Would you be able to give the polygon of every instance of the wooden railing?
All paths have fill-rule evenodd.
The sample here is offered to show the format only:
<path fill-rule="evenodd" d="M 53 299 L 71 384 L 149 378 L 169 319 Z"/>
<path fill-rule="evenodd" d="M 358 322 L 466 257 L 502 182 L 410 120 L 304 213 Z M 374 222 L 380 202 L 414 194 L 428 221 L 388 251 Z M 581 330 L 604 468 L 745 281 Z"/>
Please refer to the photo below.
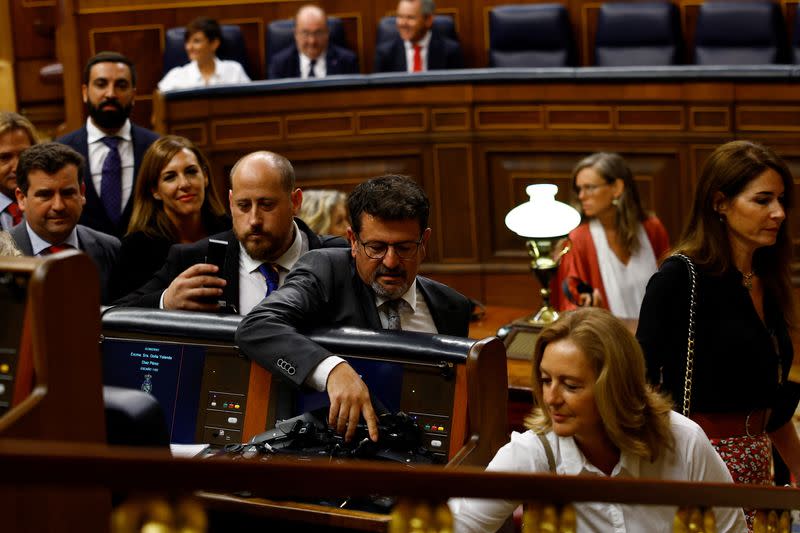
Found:
<path fill-rule="evenodd" d="M 774 516 L 777 521 L 783 510 L 800 509 L 800 489 L 712 483 L 576 477 L 539 474 L 489 473 L 474 468 L 446 469 L 423 466 L 411 468 L 380 463 L 357 462 L 340 463 L 272 460 L 174 459 L 146 450 L 116 449 L 100 445 L 7 440 L 0 440 L 0 487 L 22 487 L 48 485 L 62 487 L 64 491 L 101 488 L 110 491 L 164 496 L 184 494 L 199 490 L 215 493 L 249 491 L 258 497 L 278 499 L 329 496 L 364 496 L 377 493 L 409 500 L 441 503 L 447 498 L 457 496 L 522 500 L 557 506 L 587 501 L 625 504 L 664 505 L 691 508 L 681 512 L 695 520 L 699 509 L 715 507 L 746 507 L 777 511 Z M 0 511 L 14 515 L 7 502 L 0 501 Z"/>

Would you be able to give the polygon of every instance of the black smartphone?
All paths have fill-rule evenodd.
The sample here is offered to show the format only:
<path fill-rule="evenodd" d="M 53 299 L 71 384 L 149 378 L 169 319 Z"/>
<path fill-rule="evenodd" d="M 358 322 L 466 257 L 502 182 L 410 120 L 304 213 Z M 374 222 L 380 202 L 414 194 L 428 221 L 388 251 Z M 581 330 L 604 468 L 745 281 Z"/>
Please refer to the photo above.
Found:
<path fill-rule="evenodd" d="M 216 265 L 219 269 L 217 276 L 222 278 L 224 270 L 228 243 L 229 242 L 216 239 L 209 239 L 208 251 L 205 262 L 211 264 Z"/>
<path fill-rule="evenodd" d="M 221 278 L 223 277 L 224 273 L 228 243 L 227 241 L 215 239 L 209 239 L 209 244 L 205 262 L 211 264 L 216 265 L 219 269 L 216 275 Z M 227 308 L 227 303 L 224 297 L 218 298 L 211 298 L 208 303 L 217 303 L 222 311 Z"/>

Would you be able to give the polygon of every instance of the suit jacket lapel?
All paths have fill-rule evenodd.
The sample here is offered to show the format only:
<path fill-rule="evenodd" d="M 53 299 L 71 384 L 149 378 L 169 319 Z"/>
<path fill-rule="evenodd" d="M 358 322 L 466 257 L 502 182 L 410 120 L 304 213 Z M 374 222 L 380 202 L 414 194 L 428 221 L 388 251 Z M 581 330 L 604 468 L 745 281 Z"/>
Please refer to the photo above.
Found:
<path fill-rule="evenodd" d="M 289 69 L 291 72 L 290 77 L 301 77 L 300 66 L 299 52 L 295 46 L 294 53 L 291 54 L 289 58 Z"/>
<path fill-rule="evenodd" d="M 450 314 L 449 309 L 445 309 L 447 302 L 434 300 L 429 287 L 427 279 L 417 275 L 416 282 L 424 298 L 438 332 L 446 335 L 451 329 L 447 319 Z"/>
<path fill-rule="evenodd" d="M 443 47 L 444 43 L 441 39 L 437 38 L 436 34 L 432 34 L 429 44 L 427 59 L 427 66 L 428 70 L 439 70 L 444 69 L 444 54 Z"/>
<path fill-rule="evenodd" d="M 363 315 L 367 323 L 367 327 L 371 329 L 383 329 L 375 302 L 375 295 L 371 288 L 366 285 L 361 279 L 356 270 L 353 259 L 351 257 L 350 262 L 352 281 L 356 299 L 361 305 Z"/>
<path fill-rule="evenodd" d="M 27 222 L 25 221 L 19 224 L 10 230 L 10 232 L 17 246 L 25 256 L 32 256 L 33 254 L 32 244 L 26 228 Z"/>

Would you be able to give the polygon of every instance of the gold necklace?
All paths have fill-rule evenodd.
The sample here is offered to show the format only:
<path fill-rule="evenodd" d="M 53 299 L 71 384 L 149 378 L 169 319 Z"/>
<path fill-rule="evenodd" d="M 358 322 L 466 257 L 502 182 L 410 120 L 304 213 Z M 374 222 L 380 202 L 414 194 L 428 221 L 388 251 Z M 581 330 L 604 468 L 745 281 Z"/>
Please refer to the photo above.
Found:
<path fill-rule="evenodd" d="M 742 281 L 743 286 L 748 290 L 752 290 L 753 286 L 753 280 L 754 272 L 752 271 L 748 273 L 742 273 L 743 278 Z"/>

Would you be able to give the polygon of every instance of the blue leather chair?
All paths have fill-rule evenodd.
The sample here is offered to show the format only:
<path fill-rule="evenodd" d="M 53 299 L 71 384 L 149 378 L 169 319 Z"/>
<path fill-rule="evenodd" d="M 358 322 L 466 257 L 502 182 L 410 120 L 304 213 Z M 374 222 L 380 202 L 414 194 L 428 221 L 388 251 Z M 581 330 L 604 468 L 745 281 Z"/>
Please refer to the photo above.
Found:
<path fill-rule="evenodd" d="M 494 7 L 489 13 L 489 32 L 490 36 L 489 67 L 567 67 L 575 64 L 575 55 L 572 31 L 567 10 L 562 4 L 521 4 Z"/>
<path fill-rule="evenodd" d="M 287 19 L 276 20 L 268 24 L 266 50 L 267 71 L 271 59 L 274 54 L 294 43 L 294 34 L 295 22 L 293 18 Z M 329 42 L 345 48 L 351 49 L 347 45 L 345 35 L 344 26 L 341 19 L 334 17 L 328 17 L 327 21 L 329 33 Z"/>
<path fill-rule="evenodd" d="M 376 46 L 382 43 L 395 39 L 398 34 L 395 16 L 387 16 L 380 19 L 376 32 Z M 445 15 L 434 15 L 433 26 L 435 32 L 440 35 L 449 39 L 459 42 L 453 18 Z"/>
<path fill-rule="evenodd" d="M 256 78 L 249 63 L 244 40 L 240 27 L 236 25 L 221 25 L 222 37 L 220 46 L 217 51 L 217 58 L 237 61 L 241 64 L 251 79 Z M 167 30 L 163 60 L 163 72 L 164 76 L 171 68 L 187 64 L 189 60 L 184 47 L 185 27 L 175 27 Z"/>
<path fill-rule="evenodd" d="M 779 5 L 769 1 L 760 2 L 706 2 L 700 6 L 695 35 L 694 62 L 699 65 L 727 65 L 772 64 L 788 62 L 787 42 L 783 17 Z"/>
<path fill-rule="evenodd" d="M 665 1 L 655 2 L 639 3 L 616 2 L 603 4 L 600 9 L 595 44 L 595 66 L 654 66 L 673 65 L 681 62 L 682 50 L 682 40 L 679 15 L 676 5 Z"/>

